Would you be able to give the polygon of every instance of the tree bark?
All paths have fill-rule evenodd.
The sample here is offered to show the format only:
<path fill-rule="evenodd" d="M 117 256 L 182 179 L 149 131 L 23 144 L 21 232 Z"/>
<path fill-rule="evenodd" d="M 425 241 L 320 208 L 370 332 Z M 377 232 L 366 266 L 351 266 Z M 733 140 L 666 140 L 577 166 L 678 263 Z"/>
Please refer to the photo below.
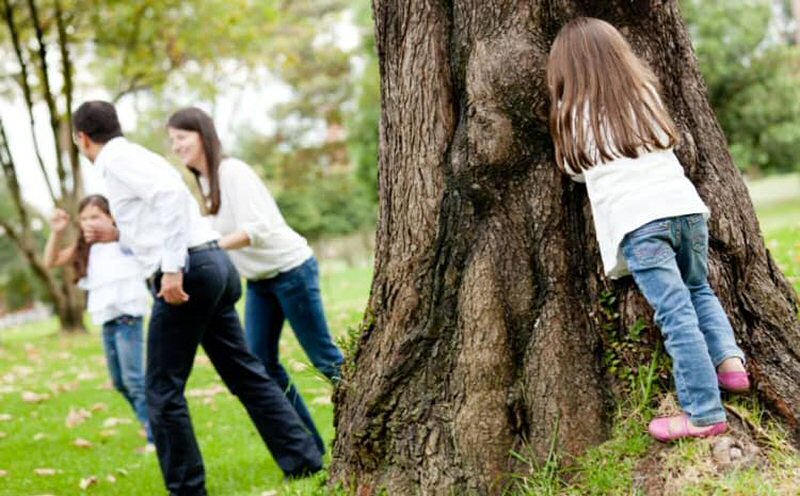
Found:
<path fill-rule="evenodd" d="M 767 253 L 747 190 L 726 149 L 726 141 L 713 114 L 676 1 L 632 1 L 373 0 L 382 92 L 379 163 L 380 217 L 376 241 L 375 277 L 359 343 L 336 397 L 336 431 L 331 478 L 367 495 L 385 487 L 390 494 L 455 494 L 500 492 L 514 466 L 512 450 L 544 460 L 553 441 L 559 450 L 575 455 L 609 437 L 615 379 L 603 366 L 609 319 L 625 330 L 642 317 L 652 326 L 650 309 L 629 278 L 614 283 L 604 278 L 584 186 L 573 184 L 556 170 L 547 125 L 548 100 L 544 68 L 551 41 L 564 22 L 577 15 L 600 16 L 621 29 L 639 55 L 648 60 L 662 83 L 665 100 L 684 138 L 676 152 L 710 210 L 710 279 L 735 327 L 737 339 L 747 354 L 758 395 L 797 435 L 800 412 L 800 331 L 797 296 Z"/>

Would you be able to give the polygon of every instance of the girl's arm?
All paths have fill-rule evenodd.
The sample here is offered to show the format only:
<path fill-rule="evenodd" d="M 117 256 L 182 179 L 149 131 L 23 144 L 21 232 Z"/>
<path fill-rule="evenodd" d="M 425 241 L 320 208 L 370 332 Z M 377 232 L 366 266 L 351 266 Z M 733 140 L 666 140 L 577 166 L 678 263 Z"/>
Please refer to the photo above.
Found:
<path fill-rule="evenodd" d="M 251 240 L 246 231 L 242 230 L 232 232 L 220 238 L 219 243 L 220 248 L 227 250 L 233 250 L 243 248 L 251 245 Z"/>
<path fill-rule="evenodd" d="M 56 209 L 51 219 L 51 233 L 46 245 L 43 258 L 44 265 L 49 268 L 61 266 L 65 265 L 73 259 L 76 247 L 74 246 L 67 248 L 59 249 L 64 234 L 69 224 L 69 215 L 64 211 L 60 209 Z"/>

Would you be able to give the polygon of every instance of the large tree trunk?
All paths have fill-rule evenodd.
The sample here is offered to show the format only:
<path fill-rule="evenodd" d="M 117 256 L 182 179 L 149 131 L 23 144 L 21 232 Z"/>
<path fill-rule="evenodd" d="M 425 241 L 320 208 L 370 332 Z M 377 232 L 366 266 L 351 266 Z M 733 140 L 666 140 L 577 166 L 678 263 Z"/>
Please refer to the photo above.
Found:
<path fill-rule="evenodd" d="M 624 329 L 653 314 L 629 278 L 613 283 L 604 278 L 584 186 L 573 184 L 556 170 L 546 122 L 548 104 L 543 72 L 549 47 L 560 26 L 575 15 L 599 16 L 617 25 L 659 76 L 669 108 L 684 136 L 677 154 L 711 211 L 710 278 L 734 325 L 739 342 L 747 354 L 759 397 L 797 433 L 800 416 L 800 335 L 796 295 L 767 253 L 747 190 L 726 149 L 726 142 L 712 111 L 676 1 L 629 1 L 373 0 L 382 83 L 382 115 L 380 133 L 380 221 L 377 236 L 375 275 L 359 348 L 336 398 L 336 438 L 331 479 L 356 485 L 364 495 L 384 486 L 392 494 L 453 494 L 497 492 L 513 467 L 511 451 L 529 449 L 533 457 L 544 458 L 553 439 L 560 450 L 576 454 L 609 436 L 614 376 L 603 368 L 609 318 Z"/>

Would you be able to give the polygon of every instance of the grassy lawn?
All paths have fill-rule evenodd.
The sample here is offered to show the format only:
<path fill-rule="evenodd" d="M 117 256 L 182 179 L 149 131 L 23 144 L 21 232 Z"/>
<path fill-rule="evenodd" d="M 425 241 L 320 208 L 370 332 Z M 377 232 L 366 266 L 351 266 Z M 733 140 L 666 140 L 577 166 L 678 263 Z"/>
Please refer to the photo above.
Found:
<path fill-rule="evenodd" d="M 87 493 L 117 495 L 142 495 L 165 494 L 155 455 L 136 452 L 144 443 L 127 402 L 109 387 L 100 338 L 96 330 L 87 335 L 71 337 L 58 334 L 55 321 L 48 321 L 0 332 L 0 495 L 63 495 Z M 209 493 L 219 495 L 324 494 L 324 474 L 309 480 L 286 483 L 238 401 L 227 392 L 206 357 L 200 353 L 187 390 L 194 426 L 205 460 Z M 644 432 L 645 418 L 620 421 L 615 438 L 587 454 L 578 464 L 582 475 L 573 481 L 576 494 L 629 494 L 633 468 L 652 443 Z M 768 247 L 786 275 L 800 292 L 800 177 L 753 185 L 753 194 Z M 330 263 L 322 263 L 322 288 L 331 329 L 338 338 L 346 335 L 348 327 L 357 326 L 369 292 L 371 267 L 350 268 Z M 309 365 L 290 331 L 282 341 L 282 356 L 314 416 L 321 433 L 328 443 L 333 439 L 331 389 Z M 713 480 L 713 485 L 699 487 L 726 494 L 747 494 L 750 487 L 773 488 L 765 475 L 754 469 L 742 472 L 740 478 Z M 561 494 L 566 488 L 549 480 L 529 480 L 528 494 L 547 494 L 550 488 Z M 683 443 L 672 456 L 691 458 L 703 443 Z M 797 456 L 780 461 L 789 472 L 800 470 Z M 79 485 L 90 477 L 98 479 L 85 492 Z M 73 419 L 84 416 L 82 423 L 69 427 L 70 411 Z M 697 484 L 711 483 L 702 477 Z"/>
<path fill-rule="evenodd" d="M 81 482 L 93 476 L 98 480 L 85 491 L 93 494 L 150 495 L 165 494 L 156 456 L 136 452 L 144 443 L 129 406 L 119 394 L 110 389 L 100 337 L 95 329 L 87 336 L 63 336 L 57 333 L 57 323 L 53 320 L 4 331 L 0 335 L 0 468 L 0 495 L 82 494 Z M 209 493 L 220 495 L 305 494 L 319 490 L 321 478 L 283 484 L 281 472 L 265 448 L 241 404 L 227 392 L 207 358 L 202 353 L 197 358 L 187 391 L 194 426 L 204 457 Z M 344 336 L 348 327 L 357 325 L 368 295 L 372 267 L 348 268 L 323 265 L 321 282 L 330 326 L 336 336 Z M 281 342 L 284 361 L 305 399 L 326 442 L 333 439 L 331 388 L 310 366 L 290 331 Z M 71 411 L 88 417 L 82 423 L 68 428 L 67 421 Z M 75 444 L 78 439 L 88 441 L 89 446 L 80 447 Z"/>

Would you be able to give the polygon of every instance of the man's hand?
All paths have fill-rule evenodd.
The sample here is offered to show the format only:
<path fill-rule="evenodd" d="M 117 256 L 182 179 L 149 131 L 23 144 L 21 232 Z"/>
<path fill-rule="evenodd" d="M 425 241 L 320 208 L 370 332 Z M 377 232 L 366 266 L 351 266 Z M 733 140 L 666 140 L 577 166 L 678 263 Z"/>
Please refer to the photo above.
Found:
<path fill-rule="evenodd" d="M 180 305 L 186 303 L 189 299 L 189 295 L 183 291 L 183 272 L 170 272 L 162 274 L 160 291 L 157 296 L 159 297 L 163 297 L 168 304 L 175 305 Z"/>
<path fill-rule="evenodd" d="M 92 221 L 92 222 L 82 226 L 83 234 L 88 243 L 104 243 L 116 241 L 119 239 L 119 231 L 110 220 L 104 219 Z"/>

